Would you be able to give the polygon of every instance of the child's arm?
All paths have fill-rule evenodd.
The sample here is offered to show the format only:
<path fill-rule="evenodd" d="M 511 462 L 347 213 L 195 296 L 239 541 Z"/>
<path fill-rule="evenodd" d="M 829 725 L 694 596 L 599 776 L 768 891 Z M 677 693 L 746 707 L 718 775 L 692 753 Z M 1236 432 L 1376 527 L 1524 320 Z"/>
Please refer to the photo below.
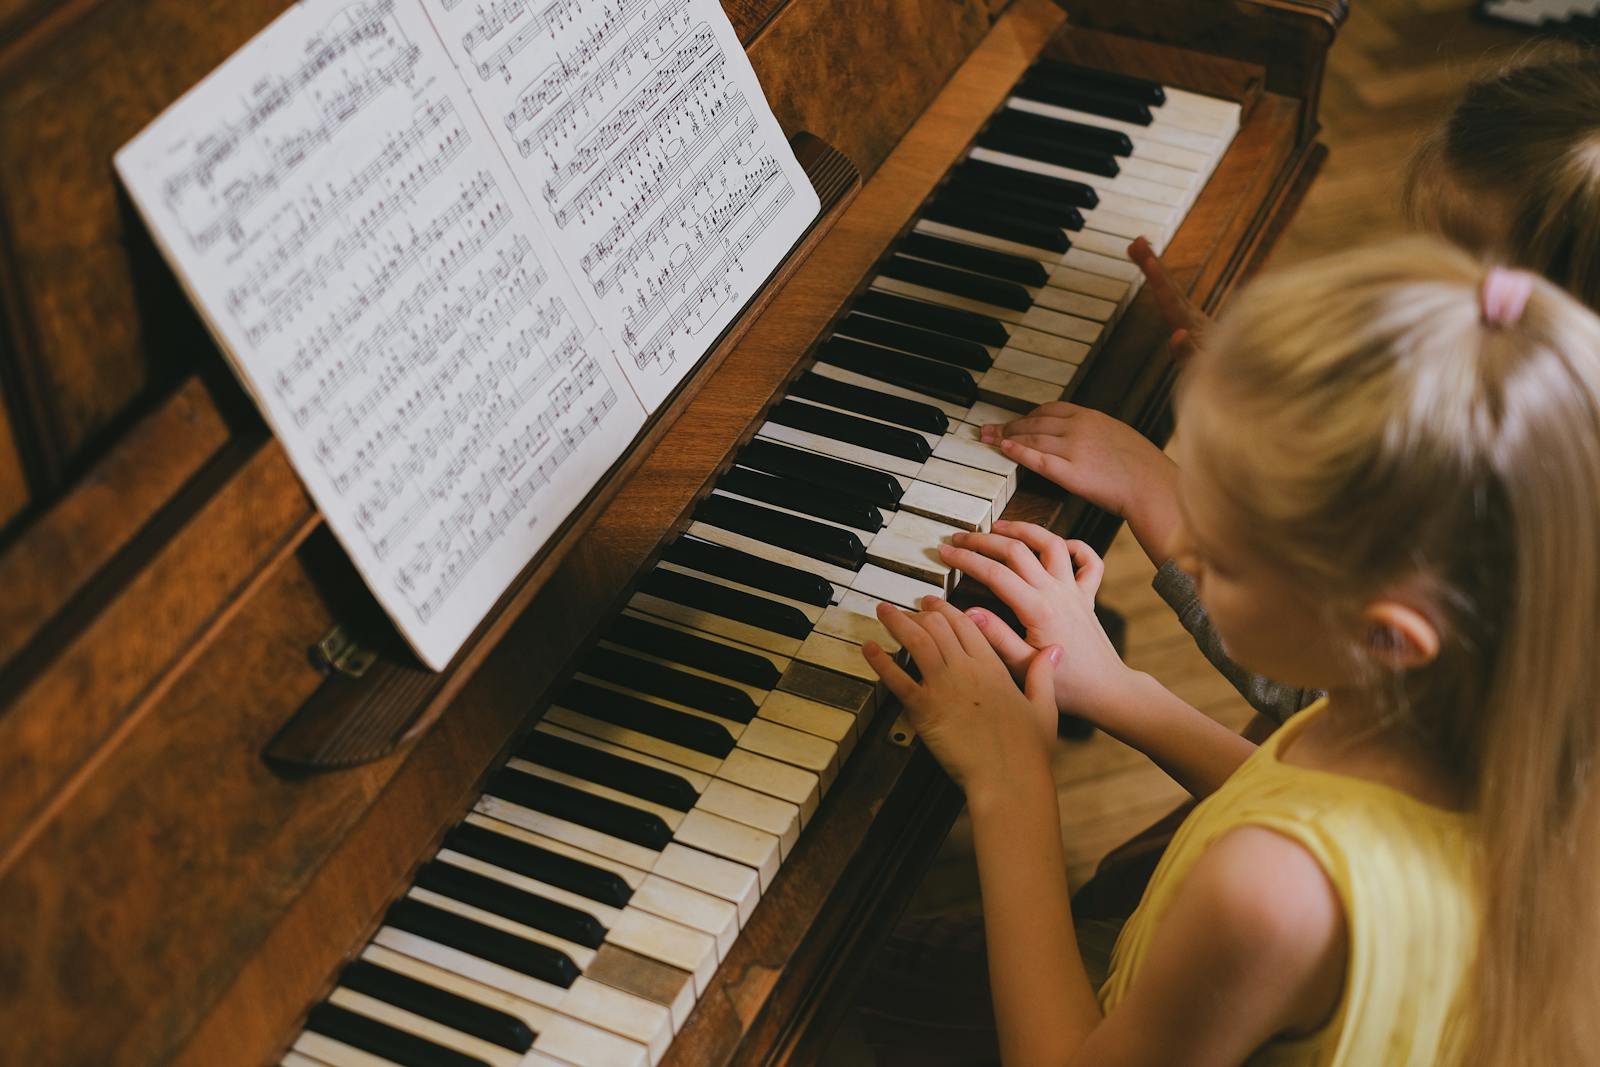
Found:
<path fill-rule="evenodd" d="M 1159 567 L 1175 553 L 1182 522 L 1175 491 L 1179 469 L 1159 448 L 1131 427 L 1099 411 L 1062 401 L 1042 405 L 1026 416 L 1008 423 L 981 427 L 981 440 L 998 445 L 1009 458 L 1099 507 L 1125 519 L 1147 556 Z"/>
<path fill-rule="evenodd" d="M 1147 674 L 1130 670 L 1116 654 L 1094 614 L 1093 603 L 1104 568 L 1098 556 L 1083 542 L 1067 541 L 1033 524 L 999 521 L 991 534 L 963 533 L 941 549 L 943 560 L 986 585 L 1013 611 L 1025 629 L 1025 641 L 991 613 L 975 610 L 973 620 L 1014 674 L 1025 668 L 1039 647 L 1058 646 L 1066 651 L 1054 673 L 1054 688 L 1059 708 L 1079 715 L 1147 755 L 1190 792 L 1201 798 L 1220 786 L 1255 748 L 1251 743 L 1174 696 Z"/>
<path fill-rule="evenodd" d="M 923 676 L 917 683 L 876 645 L 865 646 L 868 660 L 904 705 L 924 742 L 966 792 L 973 821 L 997 1022 L 1004 1062 L 1011 1064 L 1149 1065 L 1174 1063 L 1235 1064 L 1276 1033 L 1316 1025 L 1336 1005 L 1342 982 L 1343 943 L 1337 901 L 1314 862 L 1299 847 L 1275 835 L 1227 837 L 1198 863 L 1159 929 L 1157 941 L 1124 1003 L 1104 1018 L 1086 976 L 1073 931 L 1061 849 L 1056 795 L 1049 769 L 1050 736 L 1042 725 L 1054 702 L 1051 677 L 1059 648 L 1036 654 L 1026 673 L 1026 694 L 1016 692 L 999 660 L 971 621 L 941 601 L 928 611 L 913 617 L 885 604 L 879 618 L 913 656 Z"/>

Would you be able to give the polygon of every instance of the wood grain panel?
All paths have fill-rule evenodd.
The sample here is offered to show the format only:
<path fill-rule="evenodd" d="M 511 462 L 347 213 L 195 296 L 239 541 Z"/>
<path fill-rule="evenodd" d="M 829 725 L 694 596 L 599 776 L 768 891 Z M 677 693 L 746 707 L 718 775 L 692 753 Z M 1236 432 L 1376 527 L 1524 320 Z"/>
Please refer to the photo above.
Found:
<path fill-rule="evenodd" d="M 5 391 L 0 388 L 0 541 L 2 541 L 6 527 L 30 502 L 31 495 L 26 473 L 8 408 Z M 0 652 L 0 663 L 5 658 Z"/>

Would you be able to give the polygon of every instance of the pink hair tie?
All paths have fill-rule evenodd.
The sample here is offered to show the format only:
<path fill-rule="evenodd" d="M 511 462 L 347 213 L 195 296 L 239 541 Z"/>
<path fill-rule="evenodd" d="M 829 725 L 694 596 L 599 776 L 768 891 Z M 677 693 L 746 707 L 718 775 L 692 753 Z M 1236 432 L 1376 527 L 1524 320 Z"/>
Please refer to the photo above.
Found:
<path fill-rule="evenodd" d="M 1496 266 L 1488 272 L 1482 284 L 1481 297 L 1483 319 L 1486 324 L 1494 326 L 1510 326 L 1519 322 L 1533 291 L 1533 276 L 1525 272 Z"/>

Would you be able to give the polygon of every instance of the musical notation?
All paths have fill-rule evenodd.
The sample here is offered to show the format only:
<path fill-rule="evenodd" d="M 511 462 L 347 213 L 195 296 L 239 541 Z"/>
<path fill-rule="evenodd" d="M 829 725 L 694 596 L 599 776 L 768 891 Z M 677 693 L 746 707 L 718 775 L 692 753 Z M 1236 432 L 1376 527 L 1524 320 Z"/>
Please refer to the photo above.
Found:
<path fill-rule="evenodd" d="M 555 2 L 534 10 L 531 0 L 490 0 L 473 13 L 432 10 L 459 67 L 474 72 L 482 87 L 474 90 L 519 182 L 598 319 L 624 327 L 622 369 L 648 409 L 653 407 L 694 364 L 815 215 L 816 202 L 760 93 L 741 47 L 715 0 L 591 0 L 576 7 Z"/>
<path fill-rule="evenodd" d="M 309 0 L 294 7 L 119 154 L 118 167 L 228 354 L 280 437 L 324 515 L 391 616 L 430 665 L 442 666 L 564 513 L 577 503 L 642 423 L 644 410 L 622 383 L 610 341 L 571 282 L 420 4 L 413 0 Z M 497 0 L 475 17 L 532 25 L 516 0 Z M 582 7 L 580 0 L 560 0 L 542 9 L 547 30 Z"/>

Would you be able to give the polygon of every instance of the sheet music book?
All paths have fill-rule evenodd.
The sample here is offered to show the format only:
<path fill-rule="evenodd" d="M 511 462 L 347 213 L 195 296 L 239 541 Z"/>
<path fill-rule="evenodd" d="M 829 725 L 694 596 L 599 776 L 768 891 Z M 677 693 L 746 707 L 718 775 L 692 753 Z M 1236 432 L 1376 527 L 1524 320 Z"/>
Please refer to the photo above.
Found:
<path fill-rule="evenodd" d="M 332 529 L 391 618 L 425 663 L 442 669 L 493 604 L 785 256 L 819 212 L 819 202 L 768 107 L 735 33 L 716 0 L 306 0 L 293 6 L 120 150 L 115 165 L 156 241 L 278 437 Z"/>

